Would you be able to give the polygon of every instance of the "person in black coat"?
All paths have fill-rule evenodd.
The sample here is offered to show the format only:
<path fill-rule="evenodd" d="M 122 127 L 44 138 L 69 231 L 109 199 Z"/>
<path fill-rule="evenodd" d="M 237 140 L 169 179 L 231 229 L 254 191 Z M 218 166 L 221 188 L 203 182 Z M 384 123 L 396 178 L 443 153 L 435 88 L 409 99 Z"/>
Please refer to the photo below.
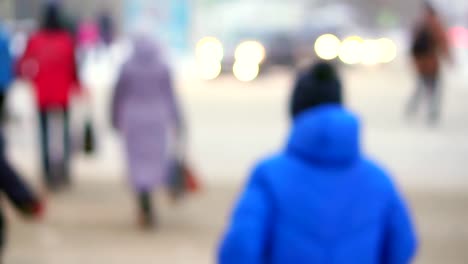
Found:
<path fill-rule="evenodd" d="M 0 190 L 12 203 L 19 212 L 24 216 L 28 218 L 39 218 L 42 214 L 43 210 L 43 206 L 38 197 L 19 176 L 9 163 L 5 154 L 5 142 L 3 136 L 0 131 Z M 0 264 L 1 262 L 1 257 L 6 241 L 6 224 L 3 212 L 0 207 Z"/>

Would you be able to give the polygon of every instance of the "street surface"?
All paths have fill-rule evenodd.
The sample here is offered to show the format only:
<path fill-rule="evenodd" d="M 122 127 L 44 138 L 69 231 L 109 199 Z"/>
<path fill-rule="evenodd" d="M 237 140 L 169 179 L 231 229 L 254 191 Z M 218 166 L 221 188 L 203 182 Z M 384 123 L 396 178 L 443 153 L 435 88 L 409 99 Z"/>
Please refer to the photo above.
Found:
<path fill-rule="evenodd" d="M 29 223 L 10 213 L 10 238 L 5 263 L 9 264 L 138 263 L 214 263 L 216 249 L 232 205 L 250 169 L 257 160 L 282 148 L 288 130 L 287 102 L 294 76 L 285 70 L 274 70 L 253 83 L 243 84 L 227 76 L 212 82 L 203 82 L 180 78 L 178 85 L 189 133 L 189 145 L 190 161 L 205 186 L 203 190 L 180 205 L 171 205 L 162 193 L 155 198 L 159 206 L 160 226 L 156 232 L 144 233 L 136 227 L 132 194 L 126 184 L 124 156 L 118 143 L 118 136 L 109 128 L 107 112 L 110 89 L 94 90 L 94 116 L 99 132 L 99 151 L 94 158 L 78 154 L 74 163 L 75 187 L 69 192 L 48 196 L 48 215 L 41 223 Z M 412 120 L 406 120 L 403 115 L 405 102 L 412 90 L 414 81 L 410 72 L 401 63 L 379 68 L 350 68 L 342 70 L 346 86 L 346 101 L 363 119 L 363 144 L 367 153 L 386 167 L 394 175 L 395 180 L 409 199 L 421 240 L 421 249 L 416 264 L 467 264 L 468 258 L 468 80 L 463 80 L 461 71 L 449 70 L 444 81 L 444 111 L 441 125 L 434 127 L 427 126 L 423 115 Z M 38 187 L 39 180 L 39 160 L 37 156 L 36 125 L 29 91 L 19 84 L 11 99 L 13 121 L 7 130 L 12 160 L 19 170 Z"/>

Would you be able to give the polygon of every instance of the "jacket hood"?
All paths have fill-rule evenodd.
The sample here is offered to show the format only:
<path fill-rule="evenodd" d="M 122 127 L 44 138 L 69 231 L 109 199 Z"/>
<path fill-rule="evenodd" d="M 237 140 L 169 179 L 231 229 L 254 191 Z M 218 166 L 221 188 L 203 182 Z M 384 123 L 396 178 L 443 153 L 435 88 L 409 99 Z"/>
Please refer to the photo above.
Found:
<path fill-rule="evenodd" d="M 133 52 L 131 57 L 131 61 L 138 63 L 145 64 L 161 64 L 161 56 L 159 47 L 155 41 L 151 37 L 141 34 L 134 36 L 132 40 L 133 48 Z"/>
<path fill-rule="evenodd" d="M 340 105 L 324 105 L 304 112 L 296 117 L 287 148 L 287 152 L 313 163 L 328 167 L 332 167 L 347 166 L 360 157 L 360 142 L 359 138 L 360 130 L 359 120 L 351 113 L 345 110 Z"/>

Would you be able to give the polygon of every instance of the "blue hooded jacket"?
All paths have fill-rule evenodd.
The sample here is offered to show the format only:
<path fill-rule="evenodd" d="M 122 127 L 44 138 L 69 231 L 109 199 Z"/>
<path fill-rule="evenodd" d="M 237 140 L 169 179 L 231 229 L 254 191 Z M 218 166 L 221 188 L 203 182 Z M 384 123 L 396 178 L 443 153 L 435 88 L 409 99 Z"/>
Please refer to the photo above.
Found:
<path fill-rule="evenodd" d="M 0 27 L 0 92 L 2 92 L 8 88 L 13 79 L 13 59 L 10 52 L 9 47 L 9 41 L 6 35 Z"/>
<path fill-rule="evenodd" d="M 416 239 L 408 212 L 402 199 L 386 173 L 376 165 L 362 157 L 359 148 L 359 122 L 354 115 L 336 105 L 324 105 L 303 113 L 296 118 L 290 140 L 284 152 L 261 163 L 254 171 L 232 217 L 232 221 L 220 249 L 218 263 L 223 264 L 377 264 L 403 264 L 410 263 L 416 251 Z"/>

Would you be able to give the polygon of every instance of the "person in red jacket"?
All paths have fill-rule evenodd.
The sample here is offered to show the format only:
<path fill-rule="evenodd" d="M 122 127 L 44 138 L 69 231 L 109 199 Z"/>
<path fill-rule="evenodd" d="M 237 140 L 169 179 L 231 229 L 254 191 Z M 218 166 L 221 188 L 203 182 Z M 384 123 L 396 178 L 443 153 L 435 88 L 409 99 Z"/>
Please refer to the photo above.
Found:
<path fill-rule="evenodd" d="M 74 40 L 72 36 L 61 23 L 60 8 L 57 4 L 49 4 L 45 6 L 43 19 L 41 27 L 37 32 L 33 34 L 29 40 L 24 54 L 19 62 L 19 70 L 21 75 L 26 78 L 32 80 L 35 91 L 39 113 L 43 170 L 45 183 L 48 188 L 52 190 L 68 185 L 70 181 L 69 171 L 70 149 L 69 110 L 70 98 L 73 90 L 78 88 L 77 69 L 75 59 L 75 49 Z M 50 144 L 52 138 L 57 139 L 57 137 L 50 137 L 50 126 L 51 120 L 57 116 L 61 117 L 63 128 L 63 146 L 62 157 L 57 163 L 51 160 L 51 155 Z"/>

